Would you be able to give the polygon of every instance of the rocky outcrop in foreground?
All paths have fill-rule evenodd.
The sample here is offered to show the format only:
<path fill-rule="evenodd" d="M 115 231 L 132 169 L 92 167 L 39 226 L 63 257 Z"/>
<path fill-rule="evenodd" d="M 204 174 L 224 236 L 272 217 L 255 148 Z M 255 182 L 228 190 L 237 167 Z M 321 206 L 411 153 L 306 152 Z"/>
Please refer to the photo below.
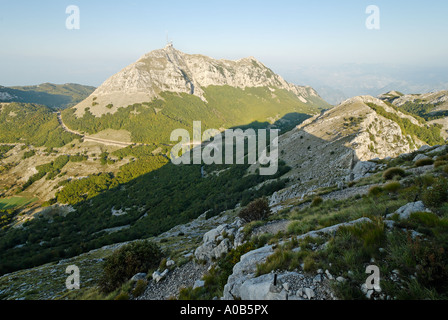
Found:
<path fill-rule="evenodd" d="M 326 300 L 335 298 L 330 288 L 328 280 L 336 279 L 328 272 L 325 273 L 319 269 L 317 275 L 312 275 L 301 272 L 284 272 L 278 275 L 270 273 L 256 277 L 257 265 L 265 262 L 268 257 L 274 253 L 273 245 L 269 245 L 249 252 L 242 256 L 239 262 L 234 266 L 232 275 L 230 275 L 224 289 L 223 300 L 230 300 L 238 299 L 247 300 L 290 300 L 313 299 Z M 298 237 L 298 240 L 308 238 L 315 238 L 327 234 L 334 234 L 339 228 L 361 223 L 370 222 L 369 218 L 362 218 L 348 223 L 343 223 L 316 231 L 309 232 Z M 299 251 L 300 246 L 292 250 Z"/>

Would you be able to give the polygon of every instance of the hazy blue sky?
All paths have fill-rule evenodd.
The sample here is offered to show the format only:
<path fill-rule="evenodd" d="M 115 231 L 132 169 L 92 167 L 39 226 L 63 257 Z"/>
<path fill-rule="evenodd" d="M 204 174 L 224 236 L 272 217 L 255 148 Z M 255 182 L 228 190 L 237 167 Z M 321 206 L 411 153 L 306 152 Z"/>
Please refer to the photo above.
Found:
<path fill-rule="evenodd" d="M 201 0 L 165 1 L 39 0 L 0 0 L 0 85 L 25 85 L 45 82 L 62 83 L 73 82 L 97 86 L 110 76 L 137 59 L 145 53 L 165 46 L 167 31 L 176 48 L 187 53 L 200 53 L 216 58 L 237 59 L 248 56 L 254 56 L 276 72 L 288 74 L 291 78 L 300 79 L 300 75 L 291 76 L 291 72 L 300 68 L 314 66 L 322 71 L 327 66 L 332 68 L 348 63 L 402 65 L 425 67 L 448 67 L 448 0 L 411 1 L 395 0 L 373 0 L 273 1 L 251 0 L 227 1 Z M 368 30 L 364 24 L 369 15 L 365 12 L 368 5 L 377 5 L 380 10 L 380 30 Z M 80 10 L 80 30 L 68 30 L 65 23 L 68 16 L 65 11 L 68 5 L 77 5 Z"/>

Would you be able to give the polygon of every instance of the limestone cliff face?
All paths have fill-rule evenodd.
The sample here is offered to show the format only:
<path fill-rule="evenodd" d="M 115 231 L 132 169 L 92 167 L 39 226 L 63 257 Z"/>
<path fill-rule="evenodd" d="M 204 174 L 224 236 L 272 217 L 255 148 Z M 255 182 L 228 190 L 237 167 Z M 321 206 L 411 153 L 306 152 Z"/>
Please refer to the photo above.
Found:
<path fill-rule="evenodd" d="M 93 92 L 91 96 L 75 107 L 77 110 L 76 114 L 80 116 L 84 113 L 84 109 L 88 107 L 93 114 L 99 116 L 106 112 L 113 113 L 118 108 L 127 106 L 134 103 L 148 102 L 157 97 L 159 93 L 165 91 L 192 94 L 197 96 L 205 101 L 203 88 L 210 86 L 228 86 L 240 88 L 253 87 L 275 87 L 287 90 L 295 94 L 302 102 L 307 103 L 311 97 L 318 97 L 317 92 L 310 87 L 291 84 L 287 82 L 281 77 L 252 57 L 241 59 L 236 61 L 224 60 L 216 60 L 206 56 L 194 54 L 187 54 L 175 49 L 171 44 L 164 48 L 153 51 L 144 55 L 136 62 L 128 66 L 108 79 Z M 110 103 L 114 107 L 105 108 Z"/>

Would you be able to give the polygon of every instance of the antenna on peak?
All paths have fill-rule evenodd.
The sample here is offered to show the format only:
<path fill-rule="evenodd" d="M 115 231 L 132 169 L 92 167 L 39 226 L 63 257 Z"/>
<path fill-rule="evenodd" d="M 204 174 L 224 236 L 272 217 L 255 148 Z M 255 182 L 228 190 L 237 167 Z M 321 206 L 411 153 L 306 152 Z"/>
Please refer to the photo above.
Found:
<path fill-rule="evenodd" d="M 173 47 L 173 41 L 171 41 L 169 40 L 168 31 L 166 31 L 166 43 L 167 41 L 166 47 Z"/>

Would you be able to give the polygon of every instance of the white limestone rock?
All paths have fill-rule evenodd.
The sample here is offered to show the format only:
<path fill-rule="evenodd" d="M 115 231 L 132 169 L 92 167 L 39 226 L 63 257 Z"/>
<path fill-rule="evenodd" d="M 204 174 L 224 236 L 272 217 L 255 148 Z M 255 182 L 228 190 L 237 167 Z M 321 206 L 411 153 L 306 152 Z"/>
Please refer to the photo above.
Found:
<path fill-rule="evenodd" d="M 415 202 L 409 203 L 401 207 L 396 211 L 393 213 L 387 215 L 386 218 L 389 218 L 396 214 L 398 214 L 400 219 L 408 219 L 412 213 L 419 212 L 431 212 L 423 203 L 422 201 L 419 201 Z"/>

